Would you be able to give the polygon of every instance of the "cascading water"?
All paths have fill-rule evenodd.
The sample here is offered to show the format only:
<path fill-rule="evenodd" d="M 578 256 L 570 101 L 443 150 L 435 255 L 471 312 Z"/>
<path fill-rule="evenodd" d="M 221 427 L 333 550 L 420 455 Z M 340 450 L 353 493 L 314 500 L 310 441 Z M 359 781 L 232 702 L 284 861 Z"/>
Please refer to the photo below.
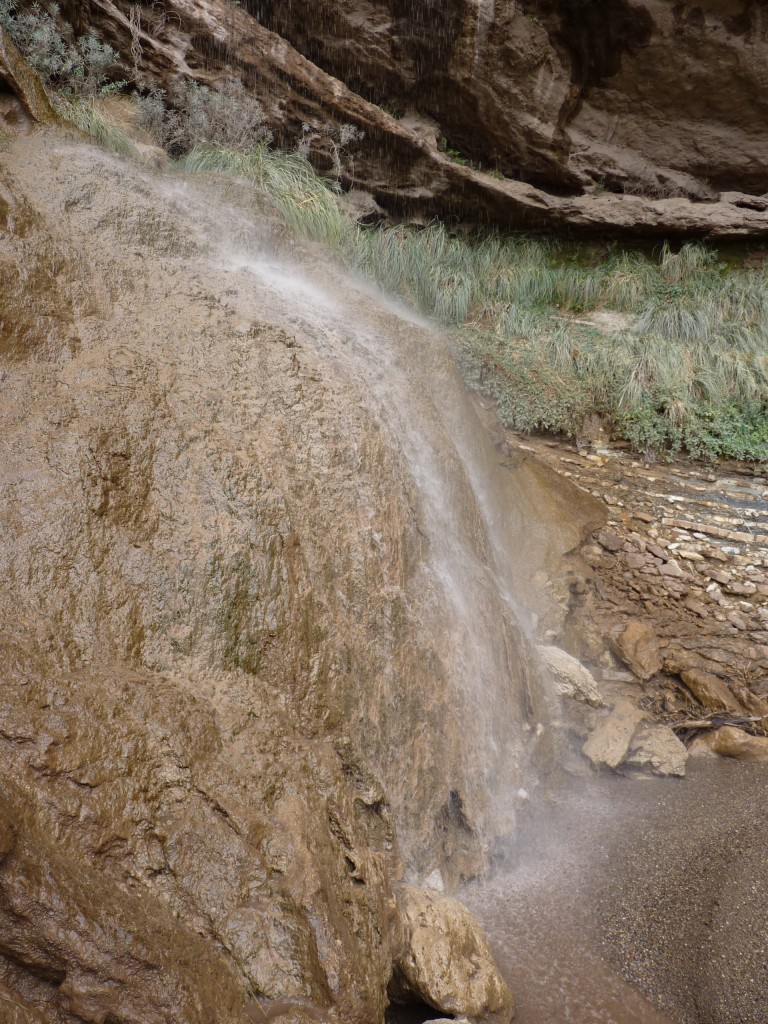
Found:
<path fill-rule="evenodd" d="M 624 821 L 629 843 L 651 841 L 661 863 L 695 857 L 672 827 L 683 819 L 695 840 L 705 828 L 706 786 L 695 819 L 682 790 L 647 788 L 644 802 L 621 780 L 607 781 L 594 799 L 566 789 L 566 815 L 550 815 L 534 784 L 552 765 L 547 693 L 540 688 L 526 625 L 526 592 L 532 575 L 562 543 L 546 523 L 557 500 L 539 480 L 538 503 L 530 496 L 531 474 L 502 469 L 439 332 L 331 264 L 322 249 L 296 247 L 239 185 L 155 176 L 57 137 L 44 146 L 30 135 L 3 153 L 2 185 L 19 262 L 18 291 L 31 310 L 3 350 L 4 482 L 9 498 L 0 511 L 0 637 L 4 653 L 0 769 L 10 794 L 20 786 L 19 852 L 2 861 L 0 967 L 9 949 L 26 997 L 44 1007 L 69 998 L 93 1019 L 139 1020 L 148 984 L 176 984 L 159 995 L 195 1023 L 183 992 L 211 1000 L 224 1024 L 237 1023 L 238 992 L 307 1000 L 352 1022 L 381 1019 L 393 951 L 391 876 L 400 869 L 399 846 L 408 880 L 457 885 L 506 852 L 519 870 L 464 893 L 495 936 L 518 992 L 522 1024 L 658 1024 L 659 1018 L 604 968 L 585 937 L 595 893 L 583 882 L 593 858 L 610 879 L 616 820 Z M 30 907 L 25 884 L 36 875 L 53 881 L 56 949 L 47 917 L 16 938 L 16 923 Z M 128 952 L 154 971 L 113 984 Z M 742 772 L 731 783 L 744 802 L 759 792 L 759 779 Z M 72 922 L 110 937 L 104 951 L 71 934 Z M 36 865 L 44 857 L 45 873 L 29 869 L 14 890 L 13 864 Z M 632 880 L 639 871 L 628 856 L 617 873 Z M 665 824 L 647 840 L 643 816 Z M 634 938 L 616 925 L 617 944 Z"/>

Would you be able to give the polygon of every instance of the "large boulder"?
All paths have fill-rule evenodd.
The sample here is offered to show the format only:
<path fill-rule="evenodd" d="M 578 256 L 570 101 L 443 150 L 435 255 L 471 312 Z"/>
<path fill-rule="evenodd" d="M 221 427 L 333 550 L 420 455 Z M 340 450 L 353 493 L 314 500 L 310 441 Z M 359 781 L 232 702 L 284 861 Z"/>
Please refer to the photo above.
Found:
<path fill-rule="evenodd" d="M 625 761 L 627 766 L 645 773 L 666 776 L 676 776 L 681 777 L 685 775 L 688 750 L 671 728 L 659 724 L 641 723 L 635 731 Z"/>
<path fill-rule="evenodd" d="M 405 945 L 396 963 L 391 992 L 396 1001 L 421 1001 L 442 1013 L 501 1024 L 510 1021 L 514 1015 L 514 1001 L 510 991 L 500 974 L 488 942 L 475 918 L 460 902 L 429 891 L 407 886 L 401 889 L 398 896 L 403 922 Z"/>
<path fill-rule="evenodd" d="M 584 754 L 596 769 L 606 768 L 614 771 L 623 763 L 629 751 L 632 740 L 638 725 L 646 719 L 647 715 L 630 702 L 625 700 L 618 702 L 609 715 L 602 720 L 591 734 L 582 748 Z"/>
<path fill-rule="evenodd" d="M 702 734 L 691 744 L 690 751 L 691 755 L 712 754 L 760 763 L 768 764 L 768 738 L 761 736 L 755 736 L 733 726 L 724 726 Z"/>

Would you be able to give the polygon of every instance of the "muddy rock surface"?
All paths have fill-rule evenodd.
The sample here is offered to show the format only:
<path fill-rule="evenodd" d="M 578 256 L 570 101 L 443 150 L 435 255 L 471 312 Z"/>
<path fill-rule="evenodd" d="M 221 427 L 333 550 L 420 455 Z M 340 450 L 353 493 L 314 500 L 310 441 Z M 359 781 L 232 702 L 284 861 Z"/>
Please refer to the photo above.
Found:
<path fill-rule="evenodd" d="M 260 98 L 279 137 L 292 142 L 310 125 L 317 166 L 332 167 L 332 140 L 325 125 L 354 124 L 366 133 L 346 172 L 346 183 L 361 185 L 391 210 L 417 217 L 452 214 L 524 228 L 578 230 L 591 233 L 762 238 L 768 227 L 768 200 L 763 195 L 768 113 L 763 8 L 752 2 L 692 7 L 651 0 L 638 5 L 616 0 L 607 3 L 451 0 L 410 6 L 397 0 L 317 0 L 299 5 L 253 0 L 238 6 L 226 0 L 169 0 L 162 4 L 124 0 L 63 0 L 60 6 L 77 33 L 93 28 L 125 57 L 127 79 L 140 72 L 147 84 L 171 92 L 178 79 L 190 76 L 212 86 L 234 71 Z"/>
<path fill-rule="evenodd" d="M 338 276 L 323 253 L 286 263 L 286 231 L 229 183 L 159 176 L 56 133 L 35 131 L 7 140 L 0 155 L 0 360 L 2 434 L 0 535 L 0 1008 L 49 1023 L 280 1020 L 369 1024 L 383 1018 L 388 982 L 405 934 L 396 886 L 438 870 L 449 888 L 485 869 L 492 844 L 515 828 L 514 812 L 500 797 L 521 785 L 546 708 L 537 698 L 536 671 L 515 607 L 513 567 L 502 564 L 469 475 L 496 465 L 442 338 Z M 504 536 L 520 535 L 517 483 L 506 480 Z M 489 642 L 476 641 L 486 623 L 496 624 Z"/>

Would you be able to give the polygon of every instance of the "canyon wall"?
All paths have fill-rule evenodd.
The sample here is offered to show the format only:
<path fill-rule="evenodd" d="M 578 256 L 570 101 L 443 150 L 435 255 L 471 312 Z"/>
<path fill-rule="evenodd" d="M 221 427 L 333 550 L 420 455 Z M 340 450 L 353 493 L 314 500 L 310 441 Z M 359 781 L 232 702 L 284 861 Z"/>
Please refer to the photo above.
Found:
<path fill-rule="evenodd" d="M 236 6 L 225 0 L 169 0 L 162 4 L 133 4 L 125 0 L 64 1 L 61 9 L 79 32 L 91 27 L 132 60 L 148 84 L 168 89 L 182 75 L 213 84 L 232 71 L 260 96 L 280 141 L 293 145 L 306 123 L 316 130 L 329 122 L 356 124 L 366 135 L 346 165 L 346 181 L 367 188 L 389 209 L 412 216 L 454 215 L 524 228 L 587 231 L 595 233 L 732 237 L 761 236 L 768 227 L 765 168 L 768 157 L 765 6 L 752 0 L 710 0 L 697 6 L 665 0 L 594 2 L 590 0 L 438 0 L 414 4 L 398 0 L 316 0 L 298 5 L 255 0 Z"/>

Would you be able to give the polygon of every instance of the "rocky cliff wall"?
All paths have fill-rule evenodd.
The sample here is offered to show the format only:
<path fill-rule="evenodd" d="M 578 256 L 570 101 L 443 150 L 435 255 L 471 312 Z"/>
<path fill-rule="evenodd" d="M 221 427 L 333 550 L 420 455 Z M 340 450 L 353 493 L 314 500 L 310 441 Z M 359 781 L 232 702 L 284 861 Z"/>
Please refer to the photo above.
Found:
<path fill-rule="evenodd" d="M 763 4 L 740 0 L 714 0 L 697 6 L 660 0 L 634 4 L 624 0 L 436 0 L 415 5 L 398 0 L 285 3 L 257 0 L 236 6 L 228 0 L 180 0 L 135 4 L 125 0 L 63 1 L 62 10 L 78 32 L 92 27 L 124 55 L 129 75 L 139 72 L 150 85 L 171 90 L 176 79 L 190 76 L 212 85 L 232 71 L 260 96 L 280 140 L 293 146 L 304 124 L 353 123 L 366 133 L 346 171 L 346 180 L 365 186 L 392 210 L 413 216 L 456 215 L 521 228 L 587 231 L 595 233 L 728 237 L 763 236 L 768 228 L 765 169 L 768 159 L 765 16 Z"/>
<path fill-rule="evenodd" d="M 258 1021 L 262 1000 L 273 1017 L 366 1024 L 382 1019 L 389 977 L 407 939 L 397 883 L 440 871 L 447 885 L 482 871 L 497 838 L 514 827 L 513 794 L 525 779 L 526 752 L 540 716 L 525 636 L 498 582 L 491 539 L 464 459 L 470 443 L 476 471 L 488 444 L 479 425 L 460 436 L 450 431 L 472 412 L 442 338 L 356 288 L 334 271 L 323 251 L 286 262 L 285 230 L 235 185 L 153 175 L 62 134 L 37 131 L 4 139 L 0 162 L 0 410 L 3 424 L 0 529 L 0 998 L 49 1022 Z M 518 514 L 510 491 L 507 506 L 512 531 Z"/>

